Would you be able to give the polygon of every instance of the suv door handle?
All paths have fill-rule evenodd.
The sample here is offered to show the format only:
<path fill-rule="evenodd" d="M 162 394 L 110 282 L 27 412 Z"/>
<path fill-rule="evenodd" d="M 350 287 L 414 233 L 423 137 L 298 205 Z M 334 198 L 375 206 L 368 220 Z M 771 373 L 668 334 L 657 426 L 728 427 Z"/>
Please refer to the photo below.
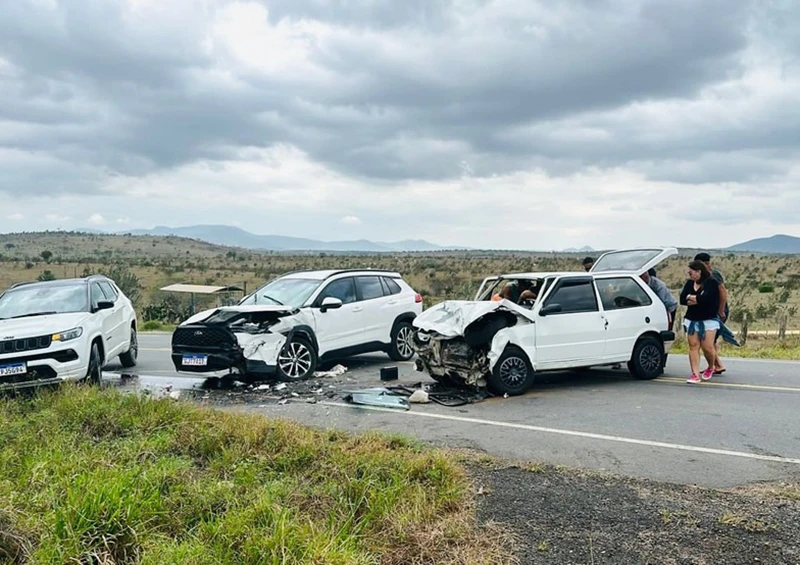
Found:
<path fill-rule="evenodd" d="M 363 311 L 363 307 L 354 307 L 352 310 L 352 312 L 359 312 Z"/>

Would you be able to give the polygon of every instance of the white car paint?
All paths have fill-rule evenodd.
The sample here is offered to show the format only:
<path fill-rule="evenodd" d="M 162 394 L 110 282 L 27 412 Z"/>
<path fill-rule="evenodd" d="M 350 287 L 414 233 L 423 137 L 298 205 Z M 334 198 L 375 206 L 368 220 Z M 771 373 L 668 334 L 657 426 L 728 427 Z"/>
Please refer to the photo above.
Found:
<path fill-rule="evenodd" d="M 0 389 L 33 387 L 46 383 L 67 380 L 80 380 L 87 376 L 91 346 L 96 339 L 104 353 L 101 366 L 136 346 L 132 330 L 137 323 L 135 310 L 130 301 L 110 278 L 94 276 L 83 279 L 29 283 L 6 290 L 0 298 L 0 317 L 6 316 L 10 319 L 0 319 Z M 85 304 L 77 304 L 77 309 L 63 303 L 63 311 L 55 314 L 12 318 L 22 308 L 29 313 L 36 313 L 41 297 L 48 296 L 48 308 L 59 308 L 59 291 L 75 298 L 85 291 Z M 25 342 L 30 345 L 33 338 L 41 338 L 50 345 L 20 351 L 19 344 Z M 23 382 L 10 382 L 14 371 L 28 375 Z M 97 308 L 100 301 L 113 303 L 111 307 L 103 309 Z M 65 354 L 70 351 L 75 351 L 75 359 L 70 359 Z M 74 329 L 75 336 L 60 337 Z M 107 288 L 112 292 L 110 301 L 105 293 Z M 15 351 L 8 351 L 13 343 Z"/>
<path fill-rule="evenodd" d="M 448 301 L 432 307 L 416 318 L 414 325 L 418 330 L 417 350 L 421 358 L 417 368 L 426 368 L 433 377 L 449 373 L 463 379 L 466 384 L 483 384 L 482 378 L 494 371 L 497 362 L 509 345 L 517 346 L 524 352 L 533 370 L 538 371 L 624 363 L 630 360 L 637 341 L 645 334 L 665 335 L 668 325 L 666 308 L 649 286 L 641 280 L 640 275 L 669 257 L 677 254 L 677 248 L 659 248 L 615 251 L 602 255 L 590 272 L 560 272 L 520 273 L 487 278 L 479 290 L 475 301 Z M 482 318 L 494 312 L 507 312 L 514 316 L 516 324 L 496 331 L 485 355 L 477 352 L 478 346 L 474 346 L 475 356 L 472 362 L 483 366 L 464 370 L 464 357 L 460 357 L 448 367 L 445 342 L 465 338 L 471 325 L 477 329 Z M 489 300 L 490 283 L 516 279 L 538 280 L 540 294 L 530 309 L 506 300 Z M 563 307 L 568 311 L 549 313 L 543 310 L 548 306 L 565 300 Z M 637 296 L 645 303 L 634 307 L 624 305 L 631 296 Z M 668 352 L 673 342 L 668 340 L 664 344 L 664 350 Z"/>
<path fill-rule="evenodd" d="M 201 327 L 208 318 L 218 312 L 245 313 L 270 312 L 283 315 L 275 324 L 258 333 L 231 326 L 231 330 L 246 360 L 261 362 L 268 367 L 274 367 L 292 329 L 301 328 L 312 335 L 318 357 L 341 353 L 344 357 L 361 352 L 375 351 L 390 347 L 392 340 L 392 331 L 399 316 L 415 317 L 422 312 L 422 298 L 402 278 L 399 273 L 367 269 L 363 270 L 345 270 L 305 271 L 287 274 L 267 283 L 243 299 L 239 305 L 210 309 L 195 315 L 183 322 L 180 327 Z M 173 344 L 173 361 L 182 353 L 183 343 Z M 193 372 L 204 371 L 193 366 L 189 369 Z M 322 303 L 326 300 L 332 303 L 327 307 Z M 196 355 L 203 355 L 199 345 Z"/>

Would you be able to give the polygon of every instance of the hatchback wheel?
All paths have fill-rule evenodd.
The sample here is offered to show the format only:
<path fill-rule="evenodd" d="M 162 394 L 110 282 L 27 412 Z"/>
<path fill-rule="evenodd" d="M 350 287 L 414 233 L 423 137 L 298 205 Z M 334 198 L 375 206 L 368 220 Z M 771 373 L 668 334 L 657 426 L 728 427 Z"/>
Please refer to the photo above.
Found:
<path fill-rule="evenodd" d="M 497 361 L 492 372 L 489 376 L 488 381 L 490 390 L 497 394 L 513 396 L 522 394 L 533 384 L 534 373 L 527 355 L 519 348 L 515 346 L 509 346 Z"/>
<path fill-rule="evenodd" d="M 637 379 L 653 379 L 661 375 L 663 372 L 665 361 L 665 353 L 663 344 L 657 338 L 650 336 L 646 336 L 637 341 L 628 365 L 630 371 Z"/>

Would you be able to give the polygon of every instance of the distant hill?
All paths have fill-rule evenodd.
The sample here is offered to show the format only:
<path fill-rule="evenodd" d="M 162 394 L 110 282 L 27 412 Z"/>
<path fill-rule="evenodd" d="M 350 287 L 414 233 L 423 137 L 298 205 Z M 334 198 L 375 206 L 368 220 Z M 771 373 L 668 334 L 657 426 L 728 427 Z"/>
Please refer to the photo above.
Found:
<path fill-rule="evenodd" d="M 783 234 L 779 234 L 771 237 L 763 238 L 758 238 L 728 247 L 725 251 L 776 254 L 800 254 L 800 237 L 796 237 Z"/>
<path fill-rule="evenodd" d="M 257 250 L 288 251 L 368 252 L 376 253 L 385 252 L 418 252 L 448 250 L 464 250 L 468 248 L 454 246 L 446 247 L 421 240 L 406 240 L 395 242 L 375 242 L 367 240 L 341 241 L 325 241 L 276 235 L 257 235 L 234 226 L 218 225 L 194 225 L 196 226 L 176 227 L 158 226 L 152 229 L 140 229 L 117 232 L 120 234 L 166 236 L 170 235 L 199 240 L 215 244 Z"/>

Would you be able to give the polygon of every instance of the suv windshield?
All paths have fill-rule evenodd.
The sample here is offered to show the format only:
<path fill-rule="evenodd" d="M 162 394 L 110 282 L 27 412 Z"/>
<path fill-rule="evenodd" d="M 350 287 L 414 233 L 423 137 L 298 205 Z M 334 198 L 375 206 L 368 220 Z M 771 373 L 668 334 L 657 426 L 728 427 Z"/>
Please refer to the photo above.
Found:
<path fill-rule="evenodd" d="M 261 287 L 252 294 L 246 297 L 240 304 L 243 305 L 281 305 L 295 307 L 301 307 L 321 284 L 320 280 L 287 277 L 277 279 Z"/>
<path fill-rule="evenodd" d="M 68 284 L 24 287 L 8 291 L 0 297 L 0 319 L 4 319 L 49 314 L 84 312 L 89 312 L 88 297 L 86 284 Z"/>

